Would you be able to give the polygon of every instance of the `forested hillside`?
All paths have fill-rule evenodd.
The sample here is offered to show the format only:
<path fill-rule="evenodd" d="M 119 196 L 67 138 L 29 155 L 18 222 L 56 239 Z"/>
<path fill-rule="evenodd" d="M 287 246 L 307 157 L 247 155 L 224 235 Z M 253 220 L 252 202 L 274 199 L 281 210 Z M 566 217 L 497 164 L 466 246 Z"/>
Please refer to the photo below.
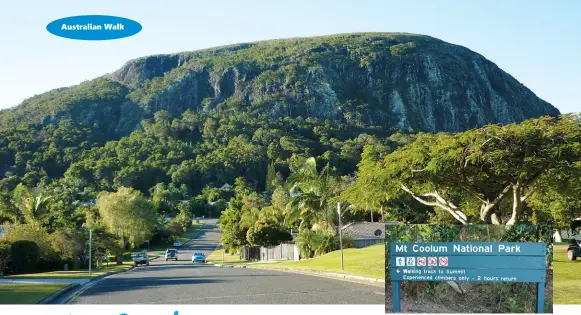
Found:
<path fill-rule="evenodd" d="M 379 33 L 259 42 L 165 56 L 153 56 L 131 61 L 117 72 L 79 85 L 42 94 L 0 114 L 0 222 L 5 223 L 5 244 L 27 239 L 40 244 L 39 267 L 48 269 L 67 260 L 79 266 L 87 262 L 87 229 L 95 230 L 95 255 L 118 254 L 144 246 L 144 240 L 165 245 L 186 231 L 193 216 L 219 216 L 225 245 L 232 253 L 244 245 L 270 245 L 289 240 L 293 231 L 305 257 L 320 255 L 336 248 L 337 202 L 343 202 L 343 222 L 366 220 L 511 224 L 539 220 L 554 220 L 564 226 L 568 217 L 580 210 L 578 177 L 581 166 L 581 127 L 578 115 L 559 116 L 559 112 L 483 57 L 467 49 L 420 35 Z"/>

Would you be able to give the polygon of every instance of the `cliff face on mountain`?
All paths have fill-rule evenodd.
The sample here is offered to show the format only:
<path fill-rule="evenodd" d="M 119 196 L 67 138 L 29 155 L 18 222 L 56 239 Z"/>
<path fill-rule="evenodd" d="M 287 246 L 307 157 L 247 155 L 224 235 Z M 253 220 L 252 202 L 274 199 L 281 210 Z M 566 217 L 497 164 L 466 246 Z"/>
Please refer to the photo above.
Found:
<path fill-rule="evenodd" d="M 10 126 L 20 122 L 52 122 L 65 117 L 104 128 L 114 135 L 124 135 L 139 127 L 139 122 L 144 118 L 150 118 L 157 110 L 166 110 L 177 116 L 188 109 L 210 112 L 225 111 L 245 111 L 275 119 L 287 116 L 315 117 L 356 124 L 380 126 L 384 128 L 436 132 L 441 131 L 454 132 L 482 126 L 486 124 L 518 122 L 543 115 L 559 115 L 557 109 L 537 96 L 514 78 L 482 56 L 466 48 L 426 36 L 400 33 L 359 33 L 307 38 L 284 39 L 234 45 L 178 54 L 150 56 L 130 61 L 115 72 L 77 86 L 55 90 L 27 100 L 17 107 L 0 112 L 0 127 Z"/>

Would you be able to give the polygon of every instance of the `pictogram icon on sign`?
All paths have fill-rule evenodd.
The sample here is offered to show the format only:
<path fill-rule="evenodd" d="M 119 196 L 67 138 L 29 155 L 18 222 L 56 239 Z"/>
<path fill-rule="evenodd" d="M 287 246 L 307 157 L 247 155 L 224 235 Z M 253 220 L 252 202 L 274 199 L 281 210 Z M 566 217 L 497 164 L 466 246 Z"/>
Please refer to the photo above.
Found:
<path fill-rule="evenodd" d="M 407 257 L 407 262 L 406 260 L 407 266 L 413 266 L 417 265 L 415 263 L 415 257 Z"/>
<path fill-rule="evenodd" d="M 396 266 L 405 266 L 405 258 L 403 257 L 396 257 Z"/>
<path fill-rule="evenodd" d="M 428 257 L 428 266 L 437 266 L 437 261 L 436 257 Z"/>
<path fill-rule="evenodd" d="M 439 266 L 443 267 L 447 267 L 448 265 L 448 257 L 439 257 Z"/>
<path fill-rule="evenodd" d="M 420 267 L 425 267 L 426 265 L 426 257 L 418 257 L 417 260 L 417 266 Z"/>

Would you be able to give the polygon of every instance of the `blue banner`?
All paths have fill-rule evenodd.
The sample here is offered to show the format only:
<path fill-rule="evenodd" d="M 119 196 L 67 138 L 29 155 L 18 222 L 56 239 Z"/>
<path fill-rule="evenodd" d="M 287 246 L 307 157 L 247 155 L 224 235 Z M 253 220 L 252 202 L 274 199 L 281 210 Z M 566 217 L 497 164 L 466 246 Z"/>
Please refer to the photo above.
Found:
<path fill-rule="evenodd" d="M 142 26 L 137 22 L 126 18 L 113 16 L 101 15 L 84 15 L 82 16 L 76 16 L 68 17 L 56 20 L 48 24 L 46 28 L 48 32 L 54 35 L 70 39 L 83 40 L 109 40 L 127 37 L 137 34 L 142 30 Z"/>

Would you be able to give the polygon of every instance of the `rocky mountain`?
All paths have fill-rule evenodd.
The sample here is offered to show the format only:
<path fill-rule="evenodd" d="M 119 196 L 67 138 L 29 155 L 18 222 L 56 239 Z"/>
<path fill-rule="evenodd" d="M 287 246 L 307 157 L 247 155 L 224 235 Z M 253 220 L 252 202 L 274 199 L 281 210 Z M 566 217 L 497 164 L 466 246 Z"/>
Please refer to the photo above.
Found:
<path fill-rule="evenodd" d="M 207 112 L 246 111 L 275 119 L 287 116 L 314 117 L 361 125 L 371 125 L 389 129 L 456 132 L 493 123 L 519 122 L 534 117 L 560 114 L 556 108 L 539 98 L 521 83 L 484 57 L 466 48 L 426 36 L 403 33 L 355 33 L 320 37 L 262 41 L 169 55 L 157 55 L 131 60 L 114 73 L 71 87 L 54 90 L 26 100 L 19 106 L 0 112 L 0 127 L 12 126 L 21 122 L 46 123 L 68 118 L 105 129 L 111 136 L 120 137 L 139 127 L 142 119 L 151 118 L 156 111 L 165 110 L 177 116 L 188 109 Z"/>

